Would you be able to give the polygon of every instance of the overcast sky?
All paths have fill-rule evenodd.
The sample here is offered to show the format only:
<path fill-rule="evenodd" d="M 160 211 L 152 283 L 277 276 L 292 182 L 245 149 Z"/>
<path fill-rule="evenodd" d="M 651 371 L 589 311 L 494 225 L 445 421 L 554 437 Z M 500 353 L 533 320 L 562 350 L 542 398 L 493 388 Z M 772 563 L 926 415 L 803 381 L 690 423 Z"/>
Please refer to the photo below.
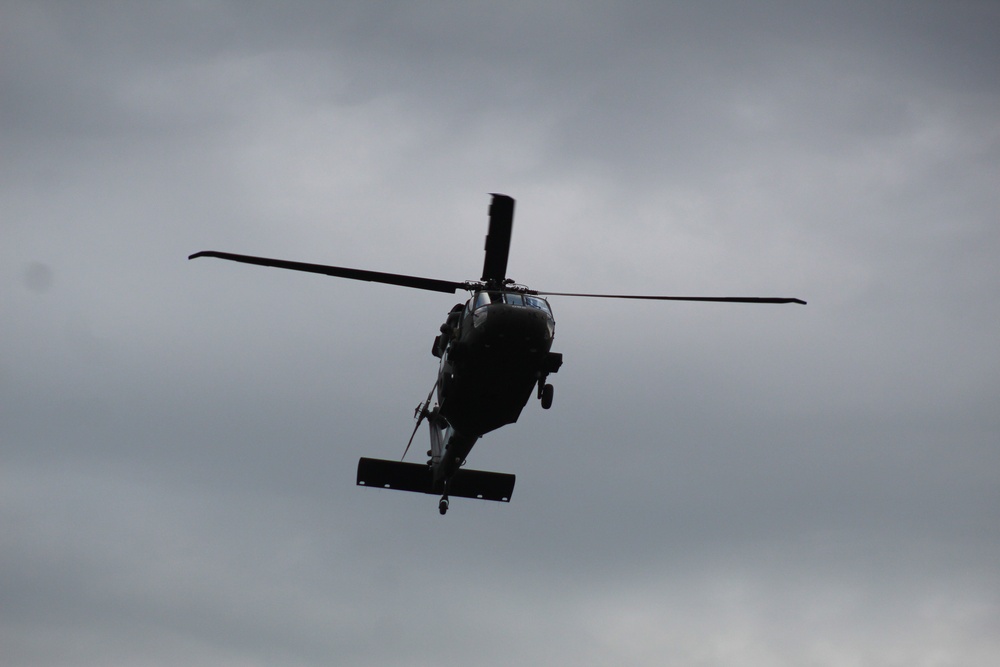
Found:
<path fill-rule="evenodd" d="M 235 2 L 83 3 L 0 0 L 0 660 L 6 667 L 141 665 L 327 665 L 970 666 L 1000 664 L 1000 5 L 994 2 L 258 3 Z M 487 435 L 470 455 L 469 466 L 518 475 L 511 504 L 457 499 L 441 518 L 434 497 L 354 486 L 358 457 L 399 458 L 437 369 L 430 345 L 451 305 L 466 298 L 205 259 L 188 262 L 191 252 L 210 249 L 458 280 L 479 278 L 490 191 L 517 199 L 509 277 L 541 290 L 800 297 L 808 306 L 590 301 L 554 297 L 556 350 L 564 354 L 551 411 L 531 401 L 517 424 Z"/>

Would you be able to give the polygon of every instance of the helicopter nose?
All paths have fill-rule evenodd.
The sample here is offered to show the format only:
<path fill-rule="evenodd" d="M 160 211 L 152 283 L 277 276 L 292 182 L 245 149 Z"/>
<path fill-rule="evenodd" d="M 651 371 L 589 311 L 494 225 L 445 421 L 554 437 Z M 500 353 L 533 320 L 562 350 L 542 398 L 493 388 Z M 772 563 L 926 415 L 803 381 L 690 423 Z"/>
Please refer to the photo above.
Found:
<path fill-rule="evenodd" d="M 489 314 L 485 322 L 485 335 L 494 342 L 504 341 L 513 344 L 525 344 L 532 348 L 552 340 L 553 328 L 550 318 L 540 311 L 501 304 L 489 307 Z"/>

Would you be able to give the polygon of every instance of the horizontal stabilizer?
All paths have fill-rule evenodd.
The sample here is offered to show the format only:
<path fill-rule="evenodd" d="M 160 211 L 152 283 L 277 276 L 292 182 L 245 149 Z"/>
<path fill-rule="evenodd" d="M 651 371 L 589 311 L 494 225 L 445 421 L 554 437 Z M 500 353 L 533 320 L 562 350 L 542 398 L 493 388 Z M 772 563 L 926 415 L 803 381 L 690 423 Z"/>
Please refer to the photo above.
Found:
<path fill-rule="evenodd" d="M 431 469 L 428 465 L 378 459 L 360 458 L 358 466 L 357 485 L 430 494 L 443 494 L 443 487 L 434 485 Z M 510 474 L 464 469 L 459 469 L 449 483 L 448 495 L 452 497 L 462 497 L 506 502 L 510 501 L 515 481 L 515 475 Z"/>

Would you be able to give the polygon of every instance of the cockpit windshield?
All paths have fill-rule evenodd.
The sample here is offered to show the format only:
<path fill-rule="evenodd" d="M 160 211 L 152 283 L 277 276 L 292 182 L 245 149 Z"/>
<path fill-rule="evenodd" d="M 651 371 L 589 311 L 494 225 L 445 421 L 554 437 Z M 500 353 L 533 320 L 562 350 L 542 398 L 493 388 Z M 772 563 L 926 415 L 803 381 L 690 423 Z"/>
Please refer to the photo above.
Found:
<path fill-rule="evenodd" d="M 549 305 L 545 299 L 537 296 L 519 293 L 520 292 L 489 292 L 484 291 L 476 293 L 472 309 L 477 310 L 485 306 L 492 304 L 505 303 L 511 305 L 530 308 L 542 311 L 551 317 L 552 314 Z"/>
<path fill-rule="evenodd" d="M 524 294 L 517 292 L 489 292 L 484 291 L 476 293 L 473 303 L 472 310 L 477 310 L 487 305 L 505 303 L 511 305 L 531 308 L 542 311 L 550 317 L 552 316 L 551 310 L 548 303 L 544 298 L 532 295 Z"/>

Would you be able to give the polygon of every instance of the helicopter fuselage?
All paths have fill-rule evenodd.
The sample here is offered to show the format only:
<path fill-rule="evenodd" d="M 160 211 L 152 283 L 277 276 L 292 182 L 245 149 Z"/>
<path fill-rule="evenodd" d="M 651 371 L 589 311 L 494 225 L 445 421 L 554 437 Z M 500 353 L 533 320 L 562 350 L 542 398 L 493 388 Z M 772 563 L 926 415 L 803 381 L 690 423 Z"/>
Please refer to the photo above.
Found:
<path fill-rule="evenodd" d="M 434 343 L 432 353 L 440 358 L 438 390 L 439 413 L 455 431 L 476 438 L 503 425 L 516 422 L 523 408 L 536 388 L 541 399 L 547 375 L 557 371 L 562 362 L 561 354 L 551 352 L 555 324 L 551 309 L 545 299 L 513 291 L 484 291 L 476 292 L 466 304 L 458 304 L 453 308 Z"/>
<path fill-rule="evenodd" d="M 444 493 L 439 508 L 446 512 L 451 484 L 472 448 L 481 436 L 504 425 L 516 422 L 535 388 L 544 408 L 551 407 L 553 388 L 545 382 L 549 373 L 556 373 L 562 362 L 562 354 L 550 352 L 554 336 L 554 318 L 546 299 L 512 289 L 486 289 L 475 292 L 468 302 L 453 307 L 432 346 L 432 354 L 441 359 L 437 384 L 438 406 L 427 414 L 432 428 L 429 467 L 432 491 Z M 513 486 L 513 476 L 476 472 L 471 475 L 483 485 L 475 491 L 487 490 L 489 478 L 502 480 L 497 487 Z M 369 462 L 362 465 L 386 465 Z"/>

